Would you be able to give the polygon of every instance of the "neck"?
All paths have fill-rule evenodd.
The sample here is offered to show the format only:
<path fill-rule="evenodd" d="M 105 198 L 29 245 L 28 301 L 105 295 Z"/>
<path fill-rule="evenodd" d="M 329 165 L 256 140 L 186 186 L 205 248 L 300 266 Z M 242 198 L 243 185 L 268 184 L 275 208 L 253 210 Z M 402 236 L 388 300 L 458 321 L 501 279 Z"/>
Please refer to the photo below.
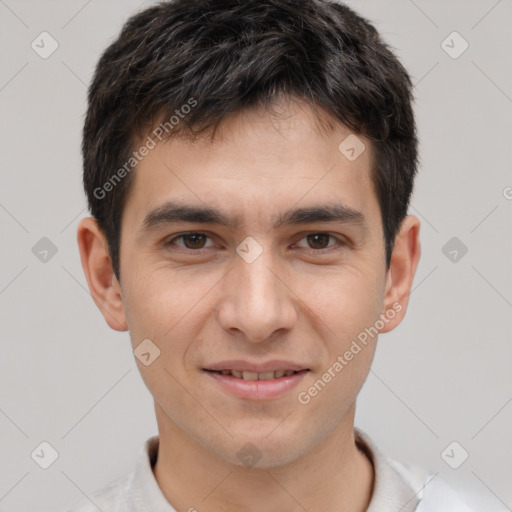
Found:
<path fill-rule="evenodd" d="M 167 421 L 158 421 L 160 438 L 158 456 L 153 472 L 163 494 L 178 512 L 194 511 L 207 512 L 237 512 L 241 510 L 252 512 L 264 510 L 271 512 L 286 510 L 290 512 L 323 512 L 328 509 L 343 512 L 363 512 L 367 509 L 372 493 L 374 476 L 373 467 L 366 455 L 357 447 L 354 437 L 353 410 L 348 422 L 340 425 L 326 438 L 311 450 L 289 464 L 265 469 L 251 468 L 230 464 L 204 448 L 188 436 L 166 417 Z"/>

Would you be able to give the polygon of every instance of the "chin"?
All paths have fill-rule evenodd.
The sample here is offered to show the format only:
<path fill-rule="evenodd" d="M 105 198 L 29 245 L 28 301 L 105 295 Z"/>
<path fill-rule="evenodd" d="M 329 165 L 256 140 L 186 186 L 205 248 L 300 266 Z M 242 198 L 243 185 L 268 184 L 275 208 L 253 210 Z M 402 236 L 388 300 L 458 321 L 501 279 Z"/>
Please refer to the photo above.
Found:
<path fill-rule="evenodd" d="M 307 450 L 308 443 L 300 441 L 296 436 L 284 431 L 279 435 L 275 432 L 269 435 L 270 429 L 263 434 L 257 435 L 253 432 L 248 435 L 246 431 L 234 436 L 220 446 L 212 447 L 208 447 L 215 455 L 228 463 L 242 468 L 267 470 L 281 467 L 290 464 L 302 456 Z"/>

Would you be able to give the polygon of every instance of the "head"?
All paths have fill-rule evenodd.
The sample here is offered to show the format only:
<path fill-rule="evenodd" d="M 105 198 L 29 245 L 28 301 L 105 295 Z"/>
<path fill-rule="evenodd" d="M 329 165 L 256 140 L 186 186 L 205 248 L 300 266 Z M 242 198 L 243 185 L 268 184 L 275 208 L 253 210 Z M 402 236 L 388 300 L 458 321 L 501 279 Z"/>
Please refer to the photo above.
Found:
<path fill-rule="evenodd" d="M 93 297 L 112 329 L 129 330 L 133 347 L 150 347 L 150 365 L 137 360 L 143 377 L 155 400 L 159 428 L 171 424 L 223 459 L 240 464 L 236 451 L 250 440 L 265 454 L 261 464 L 278 465 L 308 451 L 340 425 L 352 422 L 355 400 L 370 368 L 378 332 L 388 332 L 402 321 L 420 253 L 418 219 L 406 215 L 417 167 L 417 145 L 409 76 L 371 24 L 340 3 L 318 0 L 296 1 L 175 0 L 153 6 L 132 17 L 101 57 L 91 85 L 83 138 L 84 182 L 92 217 L 81 222 L 78 237 L 83 265 Z M 225 362 L 265 363 L 261 368 L 265 373 L 276 359 L 303 369 L 293 390 L 267 399 L 246 399 L 226 391 L 211 373 Z M 267 435 L 290 411 L 294 412 L 271 437 Z M 216 422 L 205 410 L 216 411 Z"/>

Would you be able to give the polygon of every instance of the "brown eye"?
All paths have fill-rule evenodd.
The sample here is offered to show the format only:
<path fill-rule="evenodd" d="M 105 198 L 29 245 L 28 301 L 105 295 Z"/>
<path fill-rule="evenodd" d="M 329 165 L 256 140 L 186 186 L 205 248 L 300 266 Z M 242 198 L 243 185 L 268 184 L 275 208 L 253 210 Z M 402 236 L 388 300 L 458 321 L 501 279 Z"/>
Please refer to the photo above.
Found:
<path fill-rule="evenodd" d="M 316 233 L 309 235 L 306 237 L 311 248 L 316 249 L 324 249 L 328 247 L 328 243 L 331 235 L 324 233 Z"/>
<path fill-rule="evenodd" d="M 301 248 L 313 250 L 315 252 L 319 252 L 333 248 L 337 245 L 341 247 L 344 245 L 343 240 L 336 237 L 328 233 L 318 232 L 316 233 L 311 233 L 303 237 L 296 246 Z M 334 243 L 329 243 L 332 241 Z"/>
<path fill-rule="evenodd" d="M 166 246 L 176 245 L 181 248 L 193 250 L 198 250 L 209 247 L 205 245 L 209 237 L 202 233 L 190 232 L 192 233 L 185 233 L 178 236 L 167 242 L 166 241 Z M 176 240 L 182 240 L 182 244 L 177 243 Z"/>
<path fill-rule="evenodd" d="M 185 246 L 190 249 L 198 249 L 203 248 L 205 241 L 207 237 L 204 235 L 197 233 L 193 233 L 182 236 Z"/>

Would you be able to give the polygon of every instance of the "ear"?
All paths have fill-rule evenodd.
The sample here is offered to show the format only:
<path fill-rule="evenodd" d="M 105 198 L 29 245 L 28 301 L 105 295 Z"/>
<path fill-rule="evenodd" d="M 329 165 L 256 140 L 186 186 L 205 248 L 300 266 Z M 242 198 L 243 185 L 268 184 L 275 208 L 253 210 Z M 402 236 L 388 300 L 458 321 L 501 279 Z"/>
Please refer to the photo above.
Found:
<path fill-rule="evenodd" d="M 120 285 L 114 273 L 105 235 L 93 218 L 84 218 L 78 225 L 77 238 L 82 265 L 92 298 L 102 313 L 108 325 L 113 329 L 119 331 L 128 331 Z"/>
<path fill-rule="evenodd" d="M 410 291 L 420 257 L 421 251 L 419 234 L 420 230 L 420 222 L 417 217 L 410 215 L 404 218 L 399 232 L 396 237 L 390 263 L 390 266 L 387 272 L 382 314 L 384 314 L 388 320 L 379 332 L 384 333 L 390 331 L 400 324 L 405 315 L 409 300 Z M 394 311 L 393 317 L 389 312 Z"/>

